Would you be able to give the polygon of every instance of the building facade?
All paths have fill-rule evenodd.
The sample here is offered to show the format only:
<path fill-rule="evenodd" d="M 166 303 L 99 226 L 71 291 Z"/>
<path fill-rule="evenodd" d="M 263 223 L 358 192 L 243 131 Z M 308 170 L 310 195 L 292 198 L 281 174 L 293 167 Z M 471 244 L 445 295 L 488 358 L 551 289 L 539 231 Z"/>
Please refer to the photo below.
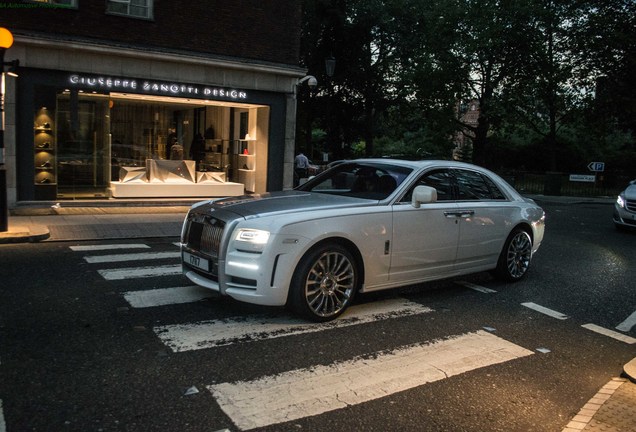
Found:
<path fill-rule="evenodd" d="M 91 198 L 98 199 L 177 197 L 207 197 L 259 193 L 292 187 L 293 172 L 296 84 L 305 74 L 298 64 L 301 13 L 299 2 L 282 0 L 192 0 L 184 3 L 165 0 L 52 0 L 0 2 L 0 26 L 12 31 L 15 44 L 5 52 L 5 61 L 19 60 L 18 78 L 5 78 L 5 158 L 10 209 L 22 202 Z"/>

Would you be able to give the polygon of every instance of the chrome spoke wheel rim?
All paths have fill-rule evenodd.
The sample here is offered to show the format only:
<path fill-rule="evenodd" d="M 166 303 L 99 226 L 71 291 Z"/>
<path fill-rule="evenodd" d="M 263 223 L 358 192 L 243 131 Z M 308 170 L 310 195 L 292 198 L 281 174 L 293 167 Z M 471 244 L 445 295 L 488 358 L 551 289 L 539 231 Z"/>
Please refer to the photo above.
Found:
<path fill-rule="evenodd" d="M 318 316 L 325 317 L 333 316 L 339 314 L 348 304 L 352 295 L 355 284 L 355 270 L 353 264 L 347 256 L 338 252 L 324 252 L 316 261 L 310 270 L 307 277 L 305 285 L 305 294 L 308 305 L 314 314 Z"/>
<path fill-rule="evenodd" d="M 525 232 L 519 232 L 512 240 L 508 249 L 507 258 L 507 266 L 509 274 L 516 279 L 521 278 L 526 272 L 530 264 L 532 249 L 532 243 L 529 235 Z"/>

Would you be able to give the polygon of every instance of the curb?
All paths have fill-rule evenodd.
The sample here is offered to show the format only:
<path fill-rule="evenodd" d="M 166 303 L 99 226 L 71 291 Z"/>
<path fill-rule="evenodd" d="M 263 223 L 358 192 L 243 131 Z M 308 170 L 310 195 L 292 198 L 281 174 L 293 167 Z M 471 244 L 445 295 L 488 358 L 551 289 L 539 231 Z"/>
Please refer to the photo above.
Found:
<path fill-rule="evenodd" d="M 25 243 L 30 243 L 39 242 L 48 239 L 50 236 L 50 232 L 48 228 L 44 226 L 37 225 L 28 227 L 18 226 L 12 226 L 8 232 L 0 232 L 0 244 Z"/>
<path fill-rule="evenodd" d="M 632 360 L 624 365 L 623 372 L 624 376 L 631 381 L 635 383 L 636 383 L 636 357 Z"/>

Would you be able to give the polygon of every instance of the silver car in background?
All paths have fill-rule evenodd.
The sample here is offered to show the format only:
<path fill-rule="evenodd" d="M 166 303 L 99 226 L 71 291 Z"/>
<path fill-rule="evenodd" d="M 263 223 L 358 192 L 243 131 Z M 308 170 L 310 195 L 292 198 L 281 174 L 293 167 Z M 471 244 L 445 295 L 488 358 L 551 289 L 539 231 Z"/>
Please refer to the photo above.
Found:
<path fill-rule="evenodd" d="M 636 180 L 632 180 L 624 191 L 619 194 L 615 203 L 613 217 L 614 223 L 617 229 L 632 228 L 636 228 Z"/>
<path fill-rule="evenodd" d="M 541 244 L 544 234 L 544 211 L 533 201 L 523 197 L 499 176 L 475 165 L 449 161 L 412 161 L 381 159 L 362 159 L 344 162 L 316 176 L 294 190 L 205 201 L 194 205 L 186 216 L 181 235 L 181 249 L 183 272 L 193 283 L 245 302 L 274 306 L 286 305 L 300 316 L 313 321 L 327 321 L 336 318 L 350 305 L 358 292 L 370 292 L 488 270 L 505 281 L 518 281 L 526 275 L 533 255 Z"/>

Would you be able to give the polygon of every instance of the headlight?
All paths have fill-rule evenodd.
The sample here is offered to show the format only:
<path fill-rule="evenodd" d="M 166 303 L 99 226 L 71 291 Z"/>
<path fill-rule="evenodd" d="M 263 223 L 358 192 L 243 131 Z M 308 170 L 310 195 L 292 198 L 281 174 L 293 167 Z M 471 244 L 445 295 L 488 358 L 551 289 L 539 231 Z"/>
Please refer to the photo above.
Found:
<path fill-rule="evenodd" d="M 263 245 L 267 243 L 269 239 L 270 233 L 266 231 L 253 229 L 238 229 L 235 239 L 237 241 L 247 242 L 256 245 Z"/>
<path fill-rule="evenodd" d="M 617 205 L 622 208 L 625 208 L 625 200 L 623 195 L 619 195 L 617 198 Z"/>

